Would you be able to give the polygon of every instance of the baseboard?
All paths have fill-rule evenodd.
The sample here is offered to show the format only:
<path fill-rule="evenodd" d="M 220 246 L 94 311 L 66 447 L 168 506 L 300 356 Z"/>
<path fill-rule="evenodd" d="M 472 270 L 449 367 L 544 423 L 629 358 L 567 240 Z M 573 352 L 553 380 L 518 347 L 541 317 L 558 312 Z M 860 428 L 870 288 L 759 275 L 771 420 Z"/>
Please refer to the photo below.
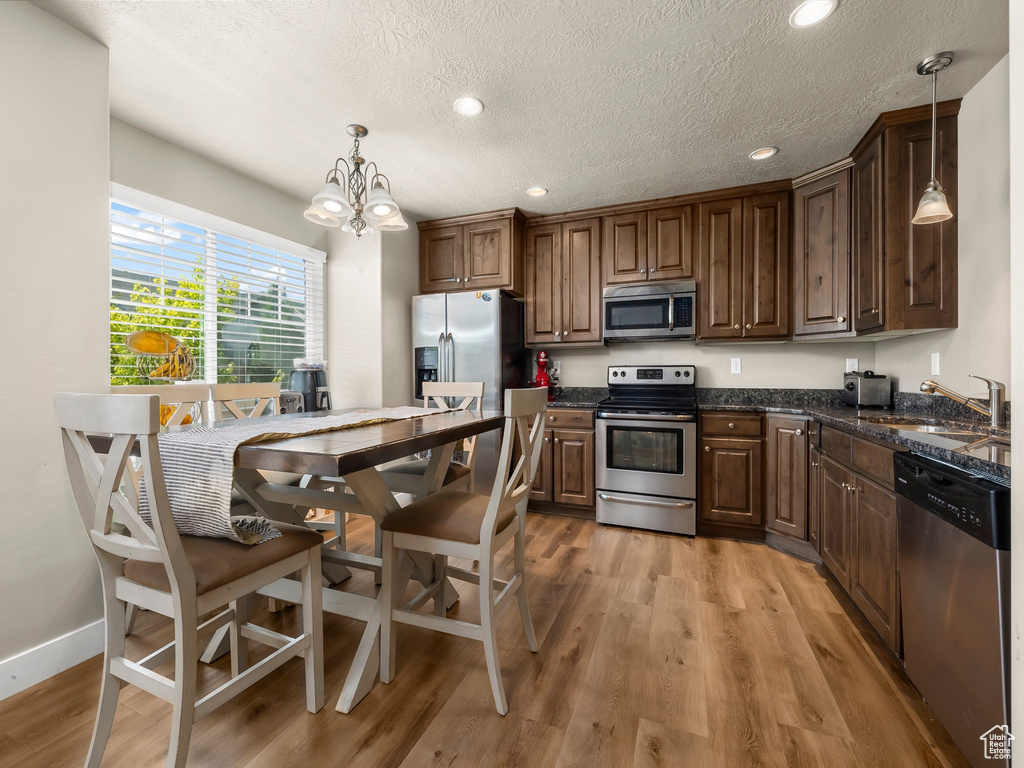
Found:
<path fill-rule="evenodd" d="M 104 620 L 100 619 L 47 642 L 0 661 L 0 700 L 7 698 L 72 667 L 102 652 L 104 644 Z"/>

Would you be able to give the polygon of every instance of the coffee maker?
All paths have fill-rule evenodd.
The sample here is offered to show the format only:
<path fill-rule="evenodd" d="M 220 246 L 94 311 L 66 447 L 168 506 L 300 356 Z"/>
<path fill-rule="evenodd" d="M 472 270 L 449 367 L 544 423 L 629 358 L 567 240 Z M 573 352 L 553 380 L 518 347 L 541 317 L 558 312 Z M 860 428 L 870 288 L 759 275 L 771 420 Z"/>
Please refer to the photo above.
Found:
<path fill-rule="evenodd" d="M 309 412 L 331 410 L 331 398 L 327 386 L 326 371 L 322 369 L 300 369 L 291 371 L 288 389 L 301 393 L 303 397 L 304 411 Z"/>

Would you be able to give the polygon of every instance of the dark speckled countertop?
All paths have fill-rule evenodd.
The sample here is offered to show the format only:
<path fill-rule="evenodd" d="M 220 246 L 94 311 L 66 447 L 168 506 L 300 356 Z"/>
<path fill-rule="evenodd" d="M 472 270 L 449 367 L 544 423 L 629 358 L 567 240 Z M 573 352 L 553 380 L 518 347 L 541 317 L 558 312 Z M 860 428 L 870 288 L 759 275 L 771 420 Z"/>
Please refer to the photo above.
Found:
<path fill-rule="evenodd" d="M 820 423 L 891 443 L 902 448 L 958 465 L 969 471 L 983 474 L 1010 484 L 1010 429 L 992 428 L 975 418 L 977 414 L 945 398 L 911 393 L 897 393 L 893 409 L 853 409 L 843 405 L 839 390 L 797 390 L 698 388 L 698 404 L 702 410 L 737 410 L 810 416 Z M 608 392 L 603 388 L 564 388 L 556 391 L 556 399 L 549 407 L 595 409 Z M 893 427 L 892 423 L 908 425 L 928 425 L 960 431 L 957 435 L 931 433 Z"/>

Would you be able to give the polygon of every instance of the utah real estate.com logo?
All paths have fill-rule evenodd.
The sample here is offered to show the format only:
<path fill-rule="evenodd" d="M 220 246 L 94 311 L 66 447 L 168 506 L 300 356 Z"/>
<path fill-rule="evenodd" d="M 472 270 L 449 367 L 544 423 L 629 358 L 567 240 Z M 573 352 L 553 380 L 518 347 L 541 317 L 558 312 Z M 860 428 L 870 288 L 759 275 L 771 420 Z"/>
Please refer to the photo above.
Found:
<path fill-rule="evenodd" d="M 1011 756 L 1011 743 L 1015 738 L 1009 731 L 1007 725 L 997 725 L 979 737 L 984 743 L 984 755 L 986 759 L 1005 760 L 1009 760 Z"/>

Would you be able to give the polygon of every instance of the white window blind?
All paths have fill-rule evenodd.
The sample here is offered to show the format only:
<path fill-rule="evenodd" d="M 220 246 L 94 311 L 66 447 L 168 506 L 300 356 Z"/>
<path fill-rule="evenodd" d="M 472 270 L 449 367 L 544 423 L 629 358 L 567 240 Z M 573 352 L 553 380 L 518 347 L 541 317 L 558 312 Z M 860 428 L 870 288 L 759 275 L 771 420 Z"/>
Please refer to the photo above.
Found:
<path fill-rule="evenodd" d="M 188 347 L 197 362 L 193 380 L 215 383 L 285 381 L 294 357 L 323 356 L 324 296 L 324 252 L 119 185 L 112 185 L 110 212 L 111 250 L 110 324 L 110 384 L 119 385 L 148 383 L 148 378 L 137 369 L 136 358 L 124 345 L 125 336 L 140 329 L 168 333 Z"/>

